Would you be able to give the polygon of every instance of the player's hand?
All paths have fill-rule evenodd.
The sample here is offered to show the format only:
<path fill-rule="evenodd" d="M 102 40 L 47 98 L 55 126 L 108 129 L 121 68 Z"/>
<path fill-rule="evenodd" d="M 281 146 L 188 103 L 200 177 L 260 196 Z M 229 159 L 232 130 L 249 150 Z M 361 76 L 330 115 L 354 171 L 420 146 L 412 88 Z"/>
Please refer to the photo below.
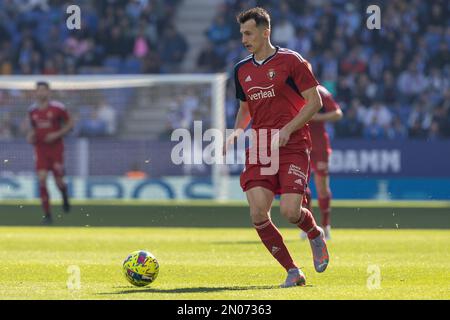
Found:
<path fill-rule="evenodd" d="M 291 133 L 290 132 L 289 130 L 284 127 L 280 130 L 272 137 L 271 142 L 271 150 L 273 150 L 286 146 L 290 138 Z"/>
<path fill-rule="evenodd" d="M 226 140 L 224 143 L 222 153 L 223 156 L 225 157 L 228 150 L 230 146 L 235 144 L 236 140 L 240 133 L 240 131 L 239 130 L 235 130 Z"/>
<path fill-rule="evenodd" d="M 28 143 L 33 144 L 37 143 L 36 142 L 36 140 L 35 133 L 33 132 L 29 132 L 31 133 L 28 133 L 26 138 Z"/>
<path fill-rule="evenodd" d="M 44 142 L 49 143 L 51 143 L 55 141 L 60 138 L 60 134 L 56 132 L 52 132 L 47 134 L 44 140 Z"/>

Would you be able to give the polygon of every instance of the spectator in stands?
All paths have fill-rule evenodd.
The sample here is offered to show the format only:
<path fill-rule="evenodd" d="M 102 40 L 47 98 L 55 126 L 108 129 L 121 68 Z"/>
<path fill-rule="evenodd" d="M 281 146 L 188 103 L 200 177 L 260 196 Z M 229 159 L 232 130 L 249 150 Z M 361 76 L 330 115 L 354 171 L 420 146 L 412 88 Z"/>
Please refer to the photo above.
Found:
<path fill-rule="evenodd" d="M 286 47 L 291 40 L 295 38 L 296 34 L 295 28 L 294 27 L 292 23 L 285 17 L 284 16 L 281 20 L 274 23 L 272 34 L 272 39 L 275 44 L 280 46 L 282 47 Z"/>
<path fill-rule="evenodd" d="M 432 113 L 431 120 L 430 128 L 428 134 L 428 138 L 431 139 L 439 139 L 444 138 L 446 133 L 447 127 L 447 115 L 448 109 L 446 109 L 444 105 L 440 105 L 435 108 L 434 109 Z"/>
<path fill-rule="evenodd" d="M 397 84 L 400 95 L 403 99 L 403 101 L 407 103 L 411 103 L 415 98 L 418 98 L 421 93 L 426 89 L 427 85 L 427 81 L 424 75 L 419 72 L 415 63 L 411 63 L 407 70 L 403 71 L 400 75 L 398 79 L 398 83 Z"/>
<path fill-rule="evenodd" d="M 25 0 L 21 1 L 16 1 L 16 5 L 18 5 L 20 11 L 24 12 L 27 11 L 39 10 L 44 11 L 48 11 L 49 9 L 48 0 Z"/>
<path fill-rule="evenodd" d="M 132 47 L 130 41 L 130 39 L 126 37 L 123 30 L 118 26 L 113 26 L 109 36 L 104 40 L 104 49 L 108 57 L 115 57 L 124 58 L 132 52 Z"/>
<path fill-rule="evenodd" d="M 102 99 L 99 103 L 97 108 L 98 118 L 100 120 L 105 123 L 106 127 L 105 131 L 106 135 L 111 136 L 115 135 L 117 131 L 117 114 L 116 110 L 107 103 L 105 99 Z"/>
<path fill-rule="evenodd" d="M 231 39 L 232 34 L 232 30 L 230 25 L 225 22 L 225 17 L 221 15 L 217 15 L 214 19 L 212 24 L 206 32 L 207 37 L 213 45 L 218 46 L 225 45 L 227 41 Z"/>
<path fill-rule="evenodd" d="M 348 74 L 361 74 L 366 72 L 367 65 L 365 61 L 364 61 L 362 57 L 361 50 L 359 47 L 354 47 L 350 52 L 342 61 L 340 67 L 341 72 L 345 75 Z"/>
<path fill-rule="evenodd" d="M 197 58 L 197 68 L 198 66 L 197 72 L 211 73 L 217 70 L 221 70 L 225 67 L 225 62 L 223 56 L 217 53 L 214 49 L 213 45 L 209 42 L 207 42 Z"/>
<path fill-rule="evenodd" d="M 385 138 L 385 132 L 384 128 L 380 125 L 376 116 L 373 116 L 370 121 L 371 122 L 366 122 L 363 133 L 364 138 L 369 139 L 374 139 L 372 140 Z"/>
<path fill-rule="evenodd" d="M 373 127 L 376 126 L 382 128 L 384 130 L 391 126 L 392 118 L 392 114 L 388 108 L 380 101 L 376 101 L 372 106 L 368 108 L 364 118 L 365 125 Z"/>
<path fill-rule="evenodd" d="M 147 55 L 143 58 L 142 65 L 142 73 L 146 74 L 153 73 L 160 73 L 161 71 L 161 61 L 160 57 L 158 53 L 153 51 L 149 51 Z"/>
<path fill-rule="evenodd" d="M 133 51 L 133 55 L 138 58 L 142 58 L 148 55 L 150 50 L 150 42 L 147 37 L 145 33 L 145 26 L 141 26 L 135 39 L 134 40 Z"/>
<path fill-rule="evenodd" d="M 363 131 L 363 126 L 362 122 L 358 119 L 358 109 L 357 105 L 352 105 L 349 109 L 344 112 L 344 117 L 335 125 L 336 131 L 336 136 L 342 138 L 358 138 L 362 137 Z"/>
<path fill-rule="evenodd" d="M 446 43 L 445 41 L 440 42 L 439 46 L 439 50 L 434 54 L 430 60 L 430 66 L 438 68 L 440 68 L 443 66 L 448 66 L 450 63 L 450 56 L 449 47 L 450 45 L 448 39 Z M 447 33 L 447 38 L 449 37 L 450 31 L 448 26 Z"/>
<path fill-rule="evenodd" d="M 12 74 L 13 70 L 13 68 L 12 61 L 7 57 L 6 56 L 4 52 L 0 51 L 0 75 L 8 75 Z"/>
<path fill-rule="evenodd" d="M 391 140 L 400 140 L 408 138 L 408 132 L 406 128 L 399 117 L 394 117 L 392 122 L 392 126 L 386 128 L 386 137 L 390 139 Z"/>
<path fill-rule="evenodd" d="M 80 136 L 85 137 L 101 137 L 106 135 L 107 131 L 107 126 L 106 122 L 99 118 L 98 109 L 93 109 L 88 119 L 84 119 L 80 120 L 79 127 L 79 132 Z"/>
<path fill-rule="evenodd" d="M 272 13 L 274 27 L 272 36 L 275 43 L 297 50 L 313 64 L 324 85 L 335 93 L 336 99 L 344 106 L 350 105 L 355 96 L 368 108 L 348 107 L 346 114 L 369 112 L 378 99 L 388 106 L 393 116 L 391 124 L 384 128 L 386 138 L 405 134 L 402 127 L 406 127 L 410 138 L 434 136 L 450 137 L 449 100 L 448 95 L 450 74 L 449 34 L 447 1 L 388 1 L 383 5 L 382 29 L 378 31 L 367 30 L 362 14 L 367 6 L 367 1 L 354 1 L 332 0 L 323 2 L 280 0 L 223 0 L 218 7 L 213 24 L 205 30 L 207 44 L 197 60 L 194 71 L 213 72 L 232 70 L 234 64 L 247 54 L 240 41 L 239 26 L 235 21 L 235 14 L 250 6 L 262 5 Z M 174 18 L 180 0 L 117 0 L 105 1 L 83 0 L 82 32 L 71 33 L 65 26 L 65 2 L 42 0 L 2 0 L 0 4 L 0 74 L 65 74 L 114 72 L 125 72 L 130 69 L 144 73 L 179 72 L 189 47 L 182 34 L 177 32 Z M 373 126 L 373 122 L 366 122 L 361 129 L 358 122 L 353 129 L 342 131 L 351 136 L 362 135 L 365 125 Z M 414 103 L 423 97 L 424 111 L 417 112 Z M 127 64 L 131 56 L 141 61 L 132 68 Z M 434 112 L 436 108 L 443 105 L 446 112 Z M 343 128 L 335 128 L 339 137 Z"/>
<path fill-rule="evenodd" d="M 394 77 L 391 71 L 384 71 L 383 76 L 383 80 L 379 83 L 378 83 L 376 96 L 377 96 L 381 99 L 386 103 L 388 104 L 392 104 L 396 101 L 397 91 L 397 90 Z"/>
<path fill-rule="evenodd" d="M 179 110 L 180 109 L 182 113 L 181 127 L 185 128 L 189 128 L 193 125 L 194 117 L 194 113 L 199 109 L 200 105 L 200 101 L 197 93 L 194 89 L 190 88 L 186 93 L 180 100 Z"/>
<path fill-rule="evenodd" d="M 9 113 L 2 112 L 1 114 L 0 112 L 0 140 L 8 140 L 12 139 L 14 134 L 14 130 L 11 117 Z"/>
<path fill-rule="evenodd" d="M 424 105 L 421 101 L 414 103 L 413 111 L 410 114 L 408 121 L 408 126 L 409 136 L 413 138 L 425 138 L 430 127 L 432 118 L 430 114 L 426 112 Z"/>
<path fill-rule="evenodd" d="M 310 37 L 308 37 L 304 29 L 300 28 L 296 31 L 296 35 L 294 37 L 290 38 L 286 44 L 287 47 L 295 51 L 300 52 L 301 52 L 303 56 L 307 57 L 311 54 L 310 53 L 312 47 L 312 43 Z"/>
<path fill-rule="evenodd" d="M 160 52 L 162 63 L 162 71 L 168 73 L 176 73 L 181 71 L 180 67 L 184 57 L 188 49 L 187 43 L 185 39 L 176 29 L 173 25 L 169 25 L 165 31 L 163 39 L 161 39 L 161 48 Z"/>

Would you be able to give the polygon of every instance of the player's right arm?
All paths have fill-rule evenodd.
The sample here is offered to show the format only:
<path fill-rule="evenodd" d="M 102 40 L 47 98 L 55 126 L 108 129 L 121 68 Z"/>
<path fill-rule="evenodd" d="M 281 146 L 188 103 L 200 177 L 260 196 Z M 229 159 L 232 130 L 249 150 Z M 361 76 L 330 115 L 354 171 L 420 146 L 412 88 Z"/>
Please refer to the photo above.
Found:
<path fill-rule="evenodd" d="M 250 123 L 251 117 L 248 104 L 246 101 L 240 101 L 240 107 L 237 114 L 234 129 L 234 131 L 240 130 L 244 130 L 248 125 Z"/>
<path fill-rule="evenodd" d="M 36 142 L 36 138 L 33 121 L 31 117 L 31 113 L 29 113 L 28 116 L 29 121 L 26 123 L 30 123 L 27 125 L 26 138 L 27 142 L 31 144 L 35 144 Z"/>
<path fill-rule="evenodd" d="M 234 144 L 235 140 L 242 134 L 247 127 L 251 120 L 251 117 L 248 104 L 246 101 L 240 101 L 240 105 L 239 109 L 237 113 L 233 132 L 227 139 L 224 146 L 223 150 L 223 154 L 225 155 L 230 145 Z"/>
<path fill-rule="evenodd" d="M 35 134 L 34 129 L 30 129 L 27 134 L 26 138 L 28 143 L 33 144 L 35 144 Z"/>
<path fill-rule="evenodd" d="M 236 97 L 239 101 L 239 109 L 236 116 L 235 124 L 233 133 L 227 138 L 224 144 L 223 149 L 223 155 L 225 155 L 230 145 L 234 144 L 235 141 L 239 135 L 243 133 L 245 129 L 251 121 L 251 116 L 247 100 L 241 84 L 240 83 L 238 74 L 239 68 L 240 63 L 235 66 L 234 73 L 234 78 L 236 93 Z"/>
<path fill-rule="evenodd" d="M 74 125 L 74 121 L 73 119 L 63 105 L 61 103 L 61 107 L 59 110 L 59 118 L 63 123 L 62 127 L 57 131 L 48 133 L 46 136 L 44 141 L 47 143 L 51 143 L 57 140 L 58 139 L 62 138 L 73 129 Z"/>

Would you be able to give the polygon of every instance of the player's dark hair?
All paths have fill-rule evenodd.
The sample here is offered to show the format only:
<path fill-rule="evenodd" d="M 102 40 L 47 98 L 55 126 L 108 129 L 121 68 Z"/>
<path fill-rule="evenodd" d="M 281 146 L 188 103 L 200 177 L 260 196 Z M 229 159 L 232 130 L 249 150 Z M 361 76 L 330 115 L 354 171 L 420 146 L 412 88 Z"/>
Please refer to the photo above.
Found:
<path fill-rule="evenodd" d="M 38 88 L 40 86 L 44 86 L 48 89 L 50 89 L 50 86 L 48 82 L 44 81 L 38 81 L 36 84 L 36 88 Z"/>
<path fill-rule="evenodd" d="M 270 25 L 271 21 L 269 13 L 264 9 L 260 7 L 255 7 L 242 12 L 238 14 L 236 18 L 237 18 L 238 23 L 242 24 L 250 20 L 254 19 L 256 23 L 256 27 L 263 26 L 270 29 Z"/>

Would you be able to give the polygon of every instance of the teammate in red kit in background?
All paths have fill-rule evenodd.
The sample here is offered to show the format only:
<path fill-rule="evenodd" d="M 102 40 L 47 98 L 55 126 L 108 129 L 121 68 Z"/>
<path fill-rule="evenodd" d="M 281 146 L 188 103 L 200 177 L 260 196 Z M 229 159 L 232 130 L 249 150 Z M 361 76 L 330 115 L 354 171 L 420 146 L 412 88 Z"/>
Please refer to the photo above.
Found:
<path fill-rule="evenodd" d="M 328 253 L 323 231 L 316 223 L 310 211 L 306 208 L 302 208 L 302 200 L 305 193 L 308 179 L 311 143 L 307 123 L 321 107 L 322 102 L 317 89 L 318 83 L 308 68 L 305 60 L 297 53 L 290 50 L 272 46 L 270 39 L 270 16 L 263 8 L 252 8 L 238 15 L 243 44 L 251 54 L 235 66 L 236 97 L 240 100 L 240 107 L 236 117 L 235 134 L 228 138 L 224 148 L 224 153 L 252 119 L 252 128 L 256 133 L 257 140 L 261 139 L 263 129 L 279 129 L 278 134 L 269 137 L 267 148 L 271 153 L 277 148 L 279 152 L 279 169 L 274 175 L 262 174 L 263 165 L 259 162 L 255 164 L 249 161 L 249 149 L 246 153 L 246 165 L 241 177 L 241 186 L 247 197 L 250 209 L 250 215 L 254 226 L 261 240 L 272 255 L 287 270 L 287 277 L 282 287 L 305 285 L 306 281 L 304 274 L 297 266 L 284 243 L 282 236 L 271 220 L 270 211 L 275 194 L 280 194 L 280 212 L 290 222 L 306 232 L 311 244 L 314 266 L 317 272 L 324 272 L 329 262 Z M 258 140 L 256 144 L 260 148 L 260 144 Z"/>
<path fill-rule="evenodd" d="M 333 98 L 330 92 L 322 86 L 318 86 L 318 90 L 322 100 L 323 107 L 318 113 L 314 115 L 309 123 L 309 127 L 312 141 L 311 162 L 311 170 L 314 174 L 314 180 L 317 193 L 319 207 L 321 214 L 321 220 L 327 241 L 331 238 L 331 222 L 330 218 L 331 208 L 330 204 L 332 195 L 329 184 L 329 157 L 332 151 L 329 137 L 324 126 L 326 122 L 334 122 L 338 121 L 342 118 L 343 114 L 338 103 Z M 305 204 L 311 212 L 312 207 L 311 196 L 311 192 L 309 186 L 305 195 L 306 199 Z M 309 69 L 312 70 L 311 65 L 307 62 Z M 306 238 L 306 234 L 302 233 L 302 238 Z"/>
<path fill-rule="evenodd" d="M 63 208 L 66 213 L 70 210 L 67 187 L 64 181 L 64 162 L 63 158 L 64 152 L 63 138 L 73 127 L 73 121 L 63 104 L 57 101 L 50 100 L 50 88 L 48 82 L 38 82 L 36 86 L 36 102 L 29 108 L 29 117 L 31 125 L 31 129 L 27 136 L 28 142 L 34 145 L 35 157 L 35 162 L 39 183 L 40 196 L 45 216 L 43 216 L 42 224 L 52 224 L 52 218 L 48 191 L 46 184 L 48 172 L 52 172 L 57 186 L 61 192 L 63 203 Z"/>

